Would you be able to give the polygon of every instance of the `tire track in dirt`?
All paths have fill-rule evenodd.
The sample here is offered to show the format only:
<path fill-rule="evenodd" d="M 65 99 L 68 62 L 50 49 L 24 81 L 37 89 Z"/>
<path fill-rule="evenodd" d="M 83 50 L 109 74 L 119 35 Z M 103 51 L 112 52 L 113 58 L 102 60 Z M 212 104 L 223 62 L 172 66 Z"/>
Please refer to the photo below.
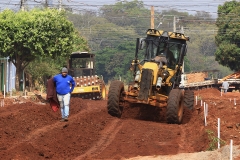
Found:
<path fill-rule="evenodd" d="M 67 125 L 76 119 L 80 117 L 79 116 L 87 114 L 89 112 L 98 111 L 98 108 L 94 107 L 96 108 L 90 107 L 92 108 L 88 107 L 87 107 L 78 113 L 73 115 L 69 118 L 69 122 L 66 123 L 60 122 L 59 121 L 49 125 L 47 125 L 41 128 L 39 128 L 36 130 L 35 130 L 28 134 L 28 136 L 20 141 L 20 142 L 14 144 L 13 143 L 11 147 L 6 150 L 11 150 L 20 145 L 23 143 L 28 142 L 32 142 L 32 139 L 36 139 L 41 136 L 45 133 L 50 132 L 48 131 L 53 130 L 57 128 L 66 126 Z M 89 103 L 85 104 L 88 106 L 89 106 Z"/>
<path fill-rule="evenodd" d="M 180 125 L 180 128 L 179 126 L 181 136 L 180 137 L 179 148 L 178 153 L 181 153 L 185 151 L 186 147 L 186 142 L 185 142 L 187 137 L 185 136 L 187 135 L 185 130 L 186 126 L 182 125 Z"/>
<path fill-rule="evenodd" d="M 186 152 L 186 150 L 190 151 L 194 151 L 195 150 L 192 146 L 192 140 L 189 139 L 190 137 L 189 133 L 191 132 L 191 128 L 189 128 L 189 124 L 193 122 L 190 121 L 193 115 L 193 110 L 190 110 L 186 109 L 184 114 L 183 121 L 181 125 L 179 125 L 179 130 L 181 137 L 180 135 L 179 145 L 179 149 L 178 153 L 182 153 Z M 187 144 L 186 142 L 187 140 Z"/>
<path fill-rule="evenodd" d="M 110 145 L 115 138 L 117 133 L 119 132 L 123 125 L 123 121 L 119 119 L 114 119 L 111 123 L 110 122 L 106 128 L 101 132 L 101 136 L 100 138 L 93 147 L 88 150 L 88 151 L 81 155 L 75 158 L 75 160 L 90 159 L 98 155 L 99 154 L 106 148 Z"/>

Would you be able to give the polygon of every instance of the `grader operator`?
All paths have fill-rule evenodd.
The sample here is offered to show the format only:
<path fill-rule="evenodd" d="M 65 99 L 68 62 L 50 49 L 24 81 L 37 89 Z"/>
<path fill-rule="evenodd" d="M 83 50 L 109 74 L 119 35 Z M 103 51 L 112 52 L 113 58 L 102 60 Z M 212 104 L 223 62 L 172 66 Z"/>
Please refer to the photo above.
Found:
<path fill-rule="evenodd" d="M 131 64 L 131 69 L 133 72 L 133 82 L 125 92 L 123 82 L 119 81 L 113 81 L 110 85 L 109 89 L 107 106 L 109 114 L 120 118 L 121 117 L 125 102 L 134 103 L 140 103 L 158 107 L 167 107 L 166 117 L 168 123 L 174 123 L 178 124 L 182 122 L 184 106 L 190 109 L 193 107 L 194 101 L 194 93 L 190 90 L 185 91 L 179 88 L 183 67 L 184 57 L 187 51 L 187 42 L 190 38 L 181 33 L 162 31 L 163 30 L 148 29 L 146 38 L 137 38 L 135 57 Z M 144 58 L 141 62 L 138 58 L 139 50 L 143 50 Z"/>

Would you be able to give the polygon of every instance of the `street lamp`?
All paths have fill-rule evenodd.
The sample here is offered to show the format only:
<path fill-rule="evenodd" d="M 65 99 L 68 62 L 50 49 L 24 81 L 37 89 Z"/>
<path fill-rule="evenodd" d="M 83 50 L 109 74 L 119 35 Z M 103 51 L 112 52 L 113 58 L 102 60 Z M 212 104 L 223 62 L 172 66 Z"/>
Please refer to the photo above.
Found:
<path fill-rule="evenodd" d="M 156 28 L 156 29 L 159 28 L 162 23 L 161 21 Z"/>
<path fill-rule="evenodd" d="M 159 27 L 162 23 L 162 22 L 164 19 L 164 17 L 168 17 L 166 16 L 170 17 L 168 16 L 173 17 L 173 32 L 176 32 L 176 19 L 175 15 L 164 15 L 160 18 L 160 22 L 158 26 Z"/>

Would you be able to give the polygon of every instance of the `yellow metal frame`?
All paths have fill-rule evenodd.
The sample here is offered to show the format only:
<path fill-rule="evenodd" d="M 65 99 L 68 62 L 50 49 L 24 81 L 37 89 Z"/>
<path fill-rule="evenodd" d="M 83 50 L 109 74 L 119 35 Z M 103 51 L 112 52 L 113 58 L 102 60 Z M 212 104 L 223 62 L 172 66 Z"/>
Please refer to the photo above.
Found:
<path fill-rule="evenodd" d="M 147 31 L 147 35 L 155 36 L 159 37 L 163 35 L 165 33 L 167 33 L 168 37 L 175 39 L 182 39 L 186 41 L 189 41 L 189 37 L 185 36 L 183 33 L 173 32 L 169 32 L 161 30 L 150 29 Z"/>
<path fill-rule="evenodd" d="M 141 101 L 133 97 L 137 97 L 138 95 L 137 93 L 129 92 L 124 92 L 124 95 L 126 96 L 123 97 L 125 101 L 127 101 L 133 103 L 140 103 L 149 104 L 153 106 L 162 107 L 166 107 L 168 98 L 169 97 L 162 94 L 158 94 L 155 96 L 150 96 L 147 101 Z"/>
<path fill-rule="evenodd" d="M 98 85 L 94 85 L 92 86 L 81 86 L 83 87 L 76 86 L 73 91 L 72 94 L 87 93 L 92 92 L 90 93 L 96 92 L 100 92 L 100 86 Z"/>
<path fill-rule="evenodd" d="M 159 67 L 157 63 L 149 62 L 148 62 L 144 63 L 144 65 L 142 67 L 142 69 L 152 69 L 153 71 L 153 79 L 154 77 L 153 81 L 153 85 L 156 85 L 157 79 L 158 75 L 157 77 L 158 73 Z"/>

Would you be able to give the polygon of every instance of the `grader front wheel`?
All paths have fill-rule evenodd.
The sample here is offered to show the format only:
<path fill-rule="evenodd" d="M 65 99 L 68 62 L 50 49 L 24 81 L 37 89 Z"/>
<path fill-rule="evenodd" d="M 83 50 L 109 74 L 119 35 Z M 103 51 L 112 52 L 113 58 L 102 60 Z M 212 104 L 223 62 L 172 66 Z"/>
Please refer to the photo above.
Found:
<path fill-rule="evenodd" d="M 108 98 L 107 105 L 108 113 L 112 116 L 120 118 L 122 114 L 122 110 L 123 106 L 122 105 L 124 101 L 123 100 L 122 94 L 124 91 L 124 86 L 123 82 L 119 81 L 113 81 L 110 85 L 108 94 Z"/>
<path fill-rule="evenodd" d="M 170 92 L 167 104 L 167 123 L 176 124 L 180 124 L 182 122 L 183 114 L 183 107 L 184 109 L 183 100 L 183 94 L 181 90 L 179 89 L 172 89 Z"/>

